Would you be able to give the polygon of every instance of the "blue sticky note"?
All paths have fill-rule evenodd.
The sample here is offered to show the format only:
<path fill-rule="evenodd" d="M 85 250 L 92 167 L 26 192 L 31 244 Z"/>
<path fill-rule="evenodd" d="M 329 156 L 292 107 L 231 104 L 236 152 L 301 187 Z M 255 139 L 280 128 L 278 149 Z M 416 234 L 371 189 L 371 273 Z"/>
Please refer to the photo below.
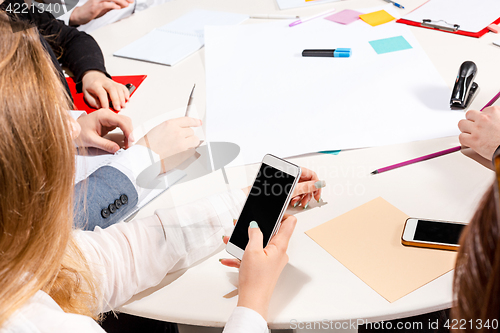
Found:
<path fill-rule="evenodd" d="M 319 153 L 329 154 L 333 155 L 337 155 L 339 154 L 341 150 L 334 150 L 330 151 L 320 151 Z"/>
<path fill-rule="evenodd" d="M 381 54 L 409 49 L 413 48 L 406 40 L 403 36 L 394 37 L 383 39 L 371 41 L 369 42 L 377 54 Z"/>

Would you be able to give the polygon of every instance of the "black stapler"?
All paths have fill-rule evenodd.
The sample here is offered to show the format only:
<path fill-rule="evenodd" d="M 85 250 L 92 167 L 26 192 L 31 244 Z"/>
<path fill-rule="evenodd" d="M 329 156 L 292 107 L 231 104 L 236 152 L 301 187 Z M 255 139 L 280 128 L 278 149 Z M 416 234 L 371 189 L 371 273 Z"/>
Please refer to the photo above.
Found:
<path fill-rule="evenodd" d="M 476 95 L 479 89 L 479 85 L 473 81 L 477 73 L 477 67 L 475 63 L 471 61 L 465 61 L 460 67 L 452 93 L 450 101 L 450 108 L 454 110 L 457 109 L 466 109 L 470 104 Z"/>

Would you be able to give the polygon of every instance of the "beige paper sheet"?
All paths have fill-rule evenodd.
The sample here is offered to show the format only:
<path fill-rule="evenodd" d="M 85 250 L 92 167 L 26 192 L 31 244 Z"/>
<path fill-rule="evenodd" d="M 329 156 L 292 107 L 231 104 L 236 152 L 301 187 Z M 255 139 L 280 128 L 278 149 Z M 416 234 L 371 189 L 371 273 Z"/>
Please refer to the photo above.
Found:
<path fill-rule="evenodd" d="M 393 302 L 442 275 L 454 268 L 456 257 L 456 252 L 420 248 L 406 247 L 401 244 L 401 237 L 405 221 L 408 216 L 383 199 L 379 197 L 344 214 L 306 232 L 310 237 L 352 272 L 387 300 Z"/>

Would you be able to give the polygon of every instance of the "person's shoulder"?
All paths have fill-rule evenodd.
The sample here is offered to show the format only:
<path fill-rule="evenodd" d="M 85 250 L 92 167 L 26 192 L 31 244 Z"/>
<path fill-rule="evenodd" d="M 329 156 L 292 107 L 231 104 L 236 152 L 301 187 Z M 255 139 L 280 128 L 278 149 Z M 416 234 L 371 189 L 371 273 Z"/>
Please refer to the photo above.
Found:
<path fill-rule="evenodd" d="M 77 333 L 84 332 L 104 332 L 96 322 L 92 318 L 81 315 L 66 313 L 62 309 L 49 295 L 42 291 L 39 291 L 9 318 L 0 330 L 0 333 L 10 333 L 17 332 L 28 333 L 51 332 L 56 333 L 61 332 L 73 332 Z"/>

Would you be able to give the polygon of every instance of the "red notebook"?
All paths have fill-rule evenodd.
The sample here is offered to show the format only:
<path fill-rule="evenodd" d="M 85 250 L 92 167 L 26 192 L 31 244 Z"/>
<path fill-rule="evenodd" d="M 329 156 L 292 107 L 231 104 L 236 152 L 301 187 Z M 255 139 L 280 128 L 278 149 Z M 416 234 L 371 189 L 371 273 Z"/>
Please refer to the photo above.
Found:
<path fill-rule="evenodd" d="M 90 113 L 96 110 L 96 109 L 90 106 L 85 102 L 83 93 L 77 93 L 76 89 L 76 85 L 73 78 L 66 78 L 70 91 L 74 101 L 74 106 L 75 110 L 83 110 Z M 112 79 L 116 82 L 123 84 L 127 84 L 129 83 L 135 85 L 135 90 L 129 95 L 132 96 L 147 76 L 148 75 L 135 75 L 133 76 L 113 76 Z M 118 113 L 119 112 L 111 108 L 114 112 Z"/>

